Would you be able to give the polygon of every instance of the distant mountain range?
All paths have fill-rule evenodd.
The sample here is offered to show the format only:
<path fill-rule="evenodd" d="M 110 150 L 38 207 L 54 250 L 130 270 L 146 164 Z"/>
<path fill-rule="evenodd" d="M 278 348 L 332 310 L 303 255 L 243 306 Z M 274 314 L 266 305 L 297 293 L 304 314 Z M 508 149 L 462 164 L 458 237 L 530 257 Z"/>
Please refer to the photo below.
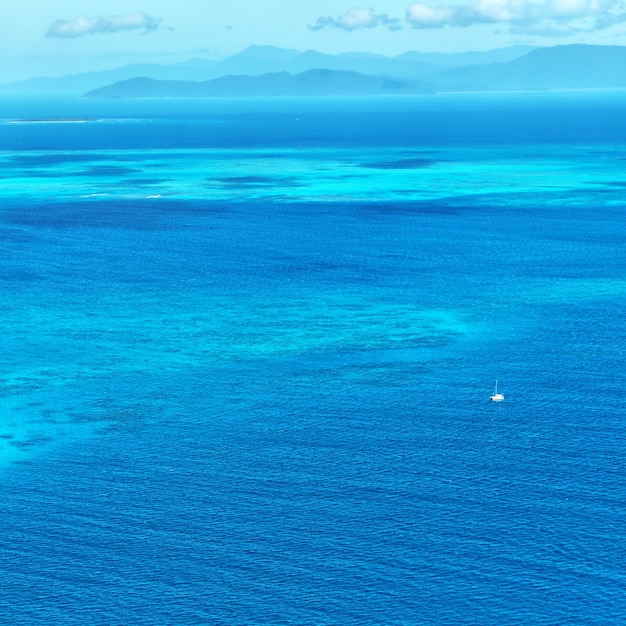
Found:
<path fill-rule="evenodd" d="M 422 80 L 445 68 L 463 67 L 470 64 L 504 62 L 520 57 L 534 48 L 519 46 L 483 52 L 473 52 L 448 54 L 409 52 L 393 57 L 364 53 L 350 53 L 331 55 L 313 51 L 300 51 L 269 46 L 252 46 L 220 62 L 198 59 L 192 59 L 186 62 L 172 65 L 129 65 L 110 70 L 69 75 L 56 78 L 40 77 L 18 82 L 0 85 L 0 95 L 81 95 L 89 91 L 121 81 L 133 78 L 148 78 L 160 80 L 201 82 L 229 75 L 242 75 L 255 76 L 271 73 L 286 72 L 298 74 L 315 69 L 355 72 L 366 75 L 411 80 Z"/>
<path fill-rule="evenodd" d="M 521 57 L 508 62 L 484 65 L 474 65 L 462 68 L 452 68 L 438 74 L 436 80 L 437 90 L 536 90 L 569 89 L 618 88 L 626 87 L 626 46 L 563 45 L 554 47 L 536 49 Z"/>
<path fill-rule="evenodd" d="M 451 91 L 489 91 L 613 88 L 626 88 L 626 46 L 566 45 L 546 48 L 513 47 L 483 52 L 441 54 L 410 52 L 394 57 L 362 53 L 328 55 L 313 51 L 306 52 L 263 46 L 254 46 L 218 63 L 197 59 L 171 66 L 150 65 L 127 66 L 113 70 L 53 78 L 41 78 L 0 86 L 0 94 L 33 95 L 85 95 L 91 98 L 295 96 L 416 94 Z"/>

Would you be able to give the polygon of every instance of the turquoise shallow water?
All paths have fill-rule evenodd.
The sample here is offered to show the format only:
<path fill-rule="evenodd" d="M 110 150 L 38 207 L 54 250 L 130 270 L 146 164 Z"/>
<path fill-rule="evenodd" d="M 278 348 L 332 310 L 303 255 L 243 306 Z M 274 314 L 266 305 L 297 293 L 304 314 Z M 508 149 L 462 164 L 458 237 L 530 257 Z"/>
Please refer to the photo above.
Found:
<path fill-rule="evenodd" d="M 5 590 L 0 606 L 12 624 L 173 624 L 616 624 L 626 615 L 624 551 L 624 317 L 626 302 L 623 93 L 533 94 L 364 100 L 188 102 L 3 101 L 0 105 L 0 320 L 0 471 L 2 492 L 0 554 Z M 496 377 L 507 400 L 499 405 L 488 402 Z"/>

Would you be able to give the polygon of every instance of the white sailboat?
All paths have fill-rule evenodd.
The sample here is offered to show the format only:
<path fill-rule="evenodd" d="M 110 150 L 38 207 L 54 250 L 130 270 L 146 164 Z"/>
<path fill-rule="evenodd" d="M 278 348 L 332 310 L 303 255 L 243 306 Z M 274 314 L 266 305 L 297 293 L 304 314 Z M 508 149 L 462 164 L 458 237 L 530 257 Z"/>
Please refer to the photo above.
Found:
<path fill-rule="evenodd" d="M 494 394 L 490 396 L 490 400 L 495 402 L 499 402 L 504 400 L 504 395 L 500 393 L 498 393 L 498 380 L 496 379 L 495 387 L 495 391 Z"/>

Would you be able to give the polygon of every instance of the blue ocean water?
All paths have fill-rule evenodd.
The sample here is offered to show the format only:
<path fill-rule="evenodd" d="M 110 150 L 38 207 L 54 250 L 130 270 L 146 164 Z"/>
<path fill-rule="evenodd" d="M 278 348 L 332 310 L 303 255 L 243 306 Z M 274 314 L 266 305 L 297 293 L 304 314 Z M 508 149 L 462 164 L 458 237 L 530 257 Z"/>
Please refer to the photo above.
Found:
<path fill-rule="evenodd" d="M 11 624 L 342 624 L 620 624 L 626 617 L 626 486 L 624 482 L 626 370 L 626 92 L 583 92 L 374 99 L 166 101 L 1 100 L 0 105 L 0 306 L 3 336 L 0 345 L 0 555 L 2 619 Z M 496 377 L 506 401 L 489 403 Z"/>

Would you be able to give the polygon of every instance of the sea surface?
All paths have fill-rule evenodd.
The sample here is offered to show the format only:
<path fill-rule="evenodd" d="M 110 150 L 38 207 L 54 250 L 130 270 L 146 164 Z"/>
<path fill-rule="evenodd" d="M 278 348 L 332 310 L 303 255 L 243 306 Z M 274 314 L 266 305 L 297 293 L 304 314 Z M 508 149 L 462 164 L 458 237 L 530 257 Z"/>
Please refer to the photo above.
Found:
<path fill-rule="evenodd" d="M 441 95 L 403 98 L 115 101 L 0 99 L 0 622 L 16 625 L 552 625 L 618 625 L 626 619 L 626 92 L 596 92 Z M 490 403 L 496 379 L 506 401 Z"/>

